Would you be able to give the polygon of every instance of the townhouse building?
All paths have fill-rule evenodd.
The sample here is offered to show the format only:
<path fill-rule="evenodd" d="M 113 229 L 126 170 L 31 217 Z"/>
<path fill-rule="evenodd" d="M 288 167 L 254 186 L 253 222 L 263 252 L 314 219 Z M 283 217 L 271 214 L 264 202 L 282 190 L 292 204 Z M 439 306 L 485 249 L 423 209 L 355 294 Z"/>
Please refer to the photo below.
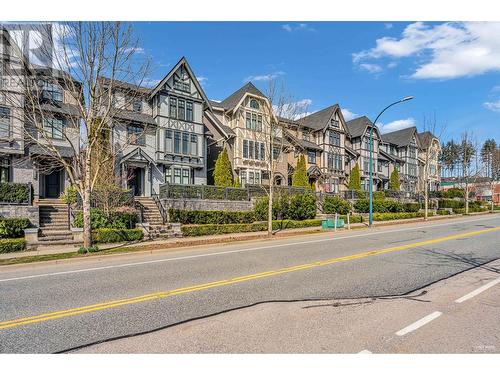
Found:
<path fill-rule="evenodd" d="M 207 185 L 207 129 L 204 124 L 205 112 L 212 112 L 211 105 L 196 77 L 184 56 L 159 83 L 152 89 L 113 80 L 113 106 L 117 109 L 112 118 L 115 122 L 111 136 L 113 147 L 117 155 L 117 167 L 122 186 L 133 190 L 135 196 L 149 196 L 159 193 L 159 188 L 162 183 Z M 101 76 L 100 83 L 105 90 L 110 83 L 109 79 Z"/>
<path fill-rule="evenodd" d="M 385 153 L 398 158 L 394 167 L 398 169 L 401 182 L 401 190 L 411 193 L 416 193 L 420 191 L 419 186 L 419 162 L 418 158 L 420 145 L 416 127 L 410 127 L 396 131 L 383 134 L 381 146 Z"/>
<path fill-rule="evenodd" d="M 290 142 L 295 145 L 294 153 L 289 153 L 290 177 L 296 164 L 297 154 L 305 154 L 307 172 L 310 184 L 320 191 L 337 193 L 344 190 L 346 186 L 350 162 L 357 154 L 347 146 L 347 131 L 346 124 L 338 103 L 294 121 L 282 119 L 289 135 Z"/>
<path fill-rule="evenodd" d="M 348 134 L 348 141 L 346 145 L 356 153 L 356 162 L 360 168 L 361 186 L 362 190 L 369 191 L 370 163 L 370 134 L 371 128 L 373 141 L 372 150 L 372 173 L 374 190 L 380 190 L 383 186 L 383 178 L 385 178 L 385 168 L 382 166 L 382 172 L 379 172 L 379 165 L 385 166 L 385 159 L 379 160 L 381 156 L 379 150 L 380 149 L 381 135 L 379 130 L 366 116 L 364 116 L 351 120 L 346 123 Z M 354 164 L 349 165 L 352 168 Z"/>
<path fill-rule="evenodd" d="M 441 173 L 439 161 L 439 155 L 441 151 L 441 145 L 439 140 L 431 131 L 426 131 L 421 133 L 417 133 L 417 135 L 419 146 L 418 154 L 419 168 L 419 182 L 418 191 L 424 191 L 426 182 L 427 183 L 429 191 L 435 191 L 439 190 Z"/>
<path fill-rule="evenodd" d="M 56 69 L 42 67 L 28 63 L 15 43 L 11 39 L 8 31 L 0 29 L 0 67 L 2 79 L 0 89 L 0 182 L 28 183 L 32 185 L 33 198 L 37 200 L 48 198 L 58 198 L 70 183 L 64 168 L 53 155 L 57 153 L 69 162 L 80 149 L 80 130 L 78 126 L 78 104 L 81 97 L 79 88 L 80 84 L 65 73 Z M 34 86 L 28 86 L 24 80 L 29 80 Z"/>
<path fill-rule="evenodd" d="M 220 102 L 211 101 L 213 112 L 205 114 L 205 124 L 209 130 L 210 136 L 208 151 L 209 157 L 208 165 L 209 177 L 209 183 L 213 183 L 213 172 L 218 153 L 226 147 L 232 166 L 234 177 L 243 186 L 248 185 L 267 185 L 271 182 L 286 185 L 288 181 L 288 167 L 286 153 L 280 152 L 284 149 L 288 150 L 288 145 L 279 127 L 273 126 L 277 120 L 274 115 L 267 97 L 251 83 L 249 82 Z M 273 152 L 274 168 L 275 176 L 270 176 L 269 154 Z"/>

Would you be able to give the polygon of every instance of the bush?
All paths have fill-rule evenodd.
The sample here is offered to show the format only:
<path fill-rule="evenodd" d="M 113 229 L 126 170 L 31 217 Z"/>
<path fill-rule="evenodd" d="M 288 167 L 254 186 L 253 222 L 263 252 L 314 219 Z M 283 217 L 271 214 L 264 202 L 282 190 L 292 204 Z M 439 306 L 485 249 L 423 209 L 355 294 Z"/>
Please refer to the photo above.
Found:
<path fill-rule="evenodd" d="M 460 200 L 448 199 L 439 199 L 438 204 L 439 208 L 454 208 L 452 209 L 459 208 L 464 208 L 464 201 Z"/>
<path fill-rule="evenodd" d="M 404 206 L 404 211 L 407 212 L 418 212 L 420 209 L 420 204 L 418 203 L 405 203 Z"/>
<path fill-rule="evenodd" d="M 65 203 L 68 204 L 72 204 L 76 203 L 78 198 L 78 194 L 77 190 L 75 186 L 71 185 L 72 186 L 67 187 L 64 192 L 60 195 L 60 199 Z"/>
<path fill-rule="evenodd" d="M 287 194 L 279 194 L 274 197 L 273 202 L 273 220 L 280 219 L 285 220 L 289 219 L 294 220 L 301 220 L 314 218 L 316 214 L 316 199 L 314 195 L 306 193 L 302 193 L 291 196 Z M 264 197 L 257 200 L 254 207 L 255 219 L 258 220 L 267 220 L 268 212 L 268 197 Z"/>
<path fill-rule="evenodd" d="M 26 249 L 26 242 L 24 238 L 17 238 L 13 239 L 7 238 L 9 239 L 0 239 L 0 253 L 8 253 L 13 252 L 22 251 Z"/>
<path fill-rule="evenodd" d="M 316 215 L 316 199 L 315 195 L 304 193 L 306 194 L 301 194 L 293 195 L 290 201 L 288 213 L 287 217 L 284 219 L 299 220 L 314 219 Z"/>
<path fill-rule="evenodd" d="M 383 191 L 377 191 L 373 192 L 373 199 L 376 200 L 384 200 L 385 198 L 385 192 Z"/>
<path fill-rule="evenodd" d="M 449 215 L 452 213 L 448 210 L 442 209 L 438 209 L 437 211 L 436 209 L 436 214 L 439 215 Z"/>
<path fill-rule="evenodd" d="M 138 220 L 137 212 L 133 209 L 125 207 L 111 213 L 108 218 L 103 211 L 99 209 L 91 209 L 91 225 L 92 229 L 108 228 L 119 229 L 133 229 Z M 79 211 L 75 216 L 73 223 L 74 227 L 83 228 L 83 212 Z"/>
<path fill-rule="evenodd" d="M 238 211 L 234 212 L 224 211 L 194 211 L 175 209 L 170 208 L 169 211 L 170 222 L 179 222 L 183 224 L 221 224 L 244 223 L 251 223 L 255 221 L 255 211 Z"/>
<path fill-rule="evenodd" d="M 453 213 L 456 214 L 465 214 L 465 208 L 453 208 Z"/>
<path fill-rule="evenodd" d="M 93 253 L 101 251 L 101 249 L 97 246 L 95 245 L 87 248 L 83 247 L 83 246 L 79 248 L 78 253 L 79 254 Z"/>
<path fill-rule="evenodd" d="M 123 229 L 103 228 L 93 230 L 92 234 L 92 238 L 95 243 L 109 243 L 120 242 L 137 241 L 143 239 L 143 233 L 141 229 Z"/>
<path fill-rule="evenodd" d="M 28 228 L 30 224 L 29 219 L 25 218 L 0 218 L 0 238 L 16 238 L 24 236 L 24 229 Z"/>
<path fill-rule="evenodd" d="M 29 186 L 25 184 L 15 183 L 9 183 L 3 182 L 5 183 L 0 183 L 0 202 L 11 203 L 27 203 L 29 200 L 29 195 L 30 191 Z"/>
<path fill-rule="evenodd" d="M 257 222 L 259 223 L 241 224 L 225 224 L 219 225 L 215 224 L 197 225 L 183 225 L 181 229 L 184 236 L 197 236 L 223 234 L 239 233 L 263 231 L 267 231 L 267 223 L 263 222 Z M 296 228 L 300 228 L 320 226 L 322 221 L 319 219 L 312 219 L 310 220 L 295 221 L 293 220 L 279 220 L 273 221 L 273 230 L 278 230 Z"/>
<path fill-rule="evenodd" d="M 405 206 L 399 202 L 391 200 L 373 200 L 373 212 L 385 213 L 388 212 L 405 212 Z M 364 213 L 369 212 L 369 199 L 361 199 L 355 202 L 354 207 L 357 212 Z"/>
<path fill-rule="evenodd" d="M 464 198 L 465 194 L 465 193 L 464 189 L 456 188 L 452 188 L 445 191 L 442 190 L 437 192 L 437 197 L 440 198 L 447 198 L 451 199 L 456 198 Z"/>
<path fill-rule="evenodd" d="M 376 221 L 383 221 L 392 220 L 407 219 L 412 218 L 423 217 L 425 213 L 421 212 L 396 212 L 392 213 L 374 213 L 373 216 L 373 220 Z M 427 216 L 433 216 L 433 212 L 429 212 Z"/>
<path fill-rule="evenodd" d="M 323 204 L 323 212 L 327 214 L 337 213 L 340 214 L 346 214 L 351 210 L 351 206 L 350 202 L 343 199 L 337 196 L 325 196 Z"/>

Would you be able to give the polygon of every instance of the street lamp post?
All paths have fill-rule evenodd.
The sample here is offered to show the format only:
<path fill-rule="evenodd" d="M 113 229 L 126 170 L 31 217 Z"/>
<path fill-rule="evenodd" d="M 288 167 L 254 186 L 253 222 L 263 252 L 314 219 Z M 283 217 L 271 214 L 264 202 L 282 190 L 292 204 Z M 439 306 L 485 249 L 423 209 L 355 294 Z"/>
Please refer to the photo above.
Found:
<path fill-rule="evenodd" d="M 376 125 L 377 121 L 382 114 L 389 108 L 397 104 L 407 101 L 412 100 L 414 96 L 407 96 L 397 101 L 392 103 L 384 108 L 377 116 L 374 122 L 372 127 L 370 129 L 369 139 L 370 143 L 369 155 L 369 226 L 372 226 L 373 220 L 373 129 Z"/>

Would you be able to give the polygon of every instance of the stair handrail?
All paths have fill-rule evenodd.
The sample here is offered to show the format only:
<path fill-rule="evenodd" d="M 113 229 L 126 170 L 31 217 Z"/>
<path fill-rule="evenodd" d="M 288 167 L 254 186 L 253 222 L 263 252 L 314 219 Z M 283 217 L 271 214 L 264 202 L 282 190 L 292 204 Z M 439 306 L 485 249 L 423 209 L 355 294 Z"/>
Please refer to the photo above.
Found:
<path fill-rule="evenodd" d="M 152 194 L 153 195 L 151 195 L 159 211 L 162 218 L 162 222 L 164 225 L 167 221 L 167 213 L 164 207 L 159 198 L 159 196 L 155 191 L 153 187 Z"/>

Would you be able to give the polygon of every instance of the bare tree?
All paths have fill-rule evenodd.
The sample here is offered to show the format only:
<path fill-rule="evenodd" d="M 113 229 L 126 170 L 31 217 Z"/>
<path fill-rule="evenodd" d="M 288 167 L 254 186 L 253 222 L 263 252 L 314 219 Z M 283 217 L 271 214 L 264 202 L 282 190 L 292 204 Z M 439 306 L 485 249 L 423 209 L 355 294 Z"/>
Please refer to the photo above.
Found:
<path fill-rule="evenodd" d="M 473 136 L 471 132 L 465 131 L 461 134 L 460 151 L 460 160 L 462 168 L 462 177 L 464 181 L 464 192 L 465 210 L 465 214 L 469 214 L 469 185 L 471 178 L 471 169 L 472 159 L 476 153 L 476 147 L 473 141 Z"/>
<path fill-rule="evenodd" d="M 123 150 L 130 141 L 125 139 L 120 148 L 105 149 L 102 142 L 108 142 L 103 134 L 112 134 L 115 128 L 121 121 L 120 114 L 130 108 L 140 91 L 135 89 L 141 85 L 149 70 L 149 59 L 143 54 L 131 25 L 119 22 L 76 22 L 72 23 L 40 24 L 40 33 L 49 36 L 50 42 L 44 44 L 39 52 L 45 55 L 46 60 L 51 62 L 51 66 L 39 67 L 27 62 L 21 82 L 24 99 L 22 105 L 24 109 L 25 136 L 29 145 L 35 145 L 42 150 L 38 164 L 42 173 L 51 168 L 59 168 L 64 169 L 72 185 L 76 188 L 82 199 L 84 226 L 84 248 L 92 245 L 90 214 L 92 192 L 105 165 Z M 57 85 L 64 89 L 64 101 L 54 107 L 53 97 L 46 98 L 47 88 Z M 53 112 L 65 108 L 61 116 L 64 120 L 63 126 L 54 128 L 46 126 L 52 121 Z M 129 82 L 129 89 L 124 99 L 118 103 L 114 98 L 115 91 L 123 86 L 123 82 Z M 60 142 L 55 140 L 54 131 L 72 150 L 71 156 L 61 152 Z M 103 85 L 103 76 L 107 78 Z"/>
<path fill-rule="evenodd" d="M 439 142 L 444 132 L 444 126 L 438 127 L 435 112 L 432 117 L 426 117 L 424 114 L 423 125 L 423 133 L 421 141 L 425 143 L 421 145 L 423 169 L 421 177 L 421 185 L 424 191 L 424 220 L 428 220 L 429 196 L 429 185 L 431 180 L 431 176 L 438 175 L 440 174 L 438 165 L 440 158 L 441 147 Z"/>
<path fill-rule="evenodd" d="M 264 114 L 264 118 L 267 123 L 263 127 L 262 132 L 265 138 L 265 164 L 266 172 L 269 177 L 269 185 L 261 184 L 268 198 L 268 213 L 267 217 L 268 225 L 268 236 L 272 235 L 273 206 L 276 190 L 276 179 L 279 175 L 278 172 L 280 165 L 287 165 L 286 153 L 291 146 L 286 139 L 286 132 L 287 124 L 282 120 L 287 119 L 295 120 L 297 116 L 306 111 L 306 104 L 295 101 L 293 97 L 287 93 L 285 88 L 282 82 L 278 83 L 274 80 L 271 80 L 265 93 L 267 105 L 263 107 Z"/>

